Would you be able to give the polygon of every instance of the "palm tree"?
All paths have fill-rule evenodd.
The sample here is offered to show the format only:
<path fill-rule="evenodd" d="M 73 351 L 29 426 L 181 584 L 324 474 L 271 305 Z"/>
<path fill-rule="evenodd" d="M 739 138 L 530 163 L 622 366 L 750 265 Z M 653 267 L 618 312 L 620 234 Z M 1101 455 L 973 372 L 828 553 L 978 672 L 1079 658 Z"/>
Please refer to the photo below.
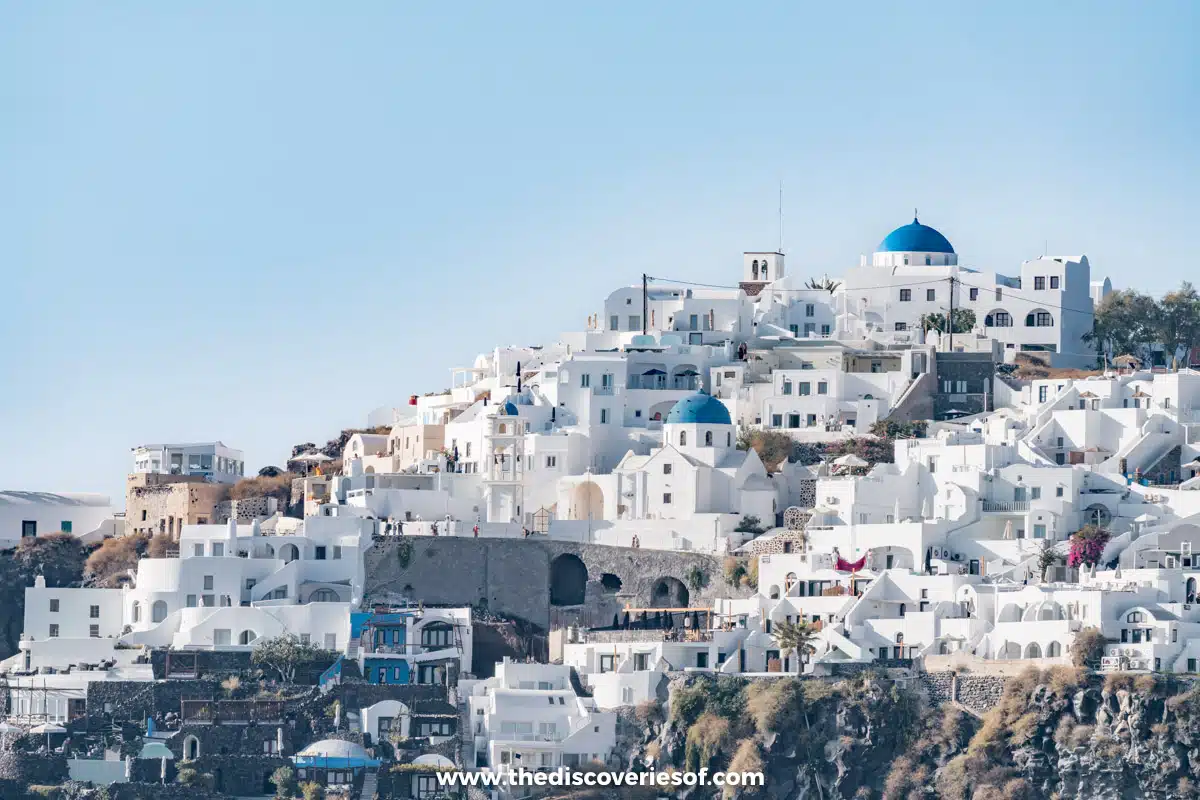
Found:
<path fill-rule="evenodd" d="M 772 636 L 776 644 L 782 652 L 787 653 L 794 651 L 798 654 L 798 673 L 803 671 L 803 666 L 807 660 L 807 656 L 814 654 L 816 649 L 812 642 L 817 636 L 817 631 L 815 627 L 805 621 L 791 622 L 784 621 L 774 625 Z"/>
<path fill-rule="evenodd" d="M 826 275 L 819 280 L 811 277 L 805 284 L 806 288 L 817 290 L 824 290 L 832 294 L 840 287 L 841 282 L 831 279 Z"/>

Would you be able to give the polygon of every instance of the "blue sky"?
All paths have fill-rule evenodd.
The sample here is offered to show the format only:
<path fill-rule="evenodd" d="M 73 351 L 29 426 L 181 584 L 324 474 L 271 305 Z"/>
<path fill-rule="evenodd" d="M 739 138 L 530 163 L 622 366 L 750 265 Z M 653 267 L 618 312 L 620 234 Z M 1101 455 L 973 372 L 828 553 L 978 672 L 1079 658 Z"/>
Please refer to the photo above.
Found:
<path fill-rule="evenodd" d="M 0 488 L 121 493 L 132 446 L 143 441 L 220 439 L 246 451 L 249 468 L 282 461 L 295 441 L 322 440 L 364 420 L 367 410 L 448 385 L 450 370 L 496 344 L 531 344 L 583 326 L 611 289 L 649 273 L 718 283 L 737 279 L 742 250 L 774 247 L 778 181 L 785 184 L 785 245 L 790 273 L 838 274 L 920 207 L 922 221 L 946 232 L 967 265 L 1016 271 L 1021 260 L 1043 252 L 1084 253 L 1117 284 L 1160 293 L 1190 276 L 1200 168 L 1195 140 L 1200 114 L 1200 6 L 1190 2 L 747 4 L 705 3 L 302 3 L 0 3 L 0 423 Z"/>

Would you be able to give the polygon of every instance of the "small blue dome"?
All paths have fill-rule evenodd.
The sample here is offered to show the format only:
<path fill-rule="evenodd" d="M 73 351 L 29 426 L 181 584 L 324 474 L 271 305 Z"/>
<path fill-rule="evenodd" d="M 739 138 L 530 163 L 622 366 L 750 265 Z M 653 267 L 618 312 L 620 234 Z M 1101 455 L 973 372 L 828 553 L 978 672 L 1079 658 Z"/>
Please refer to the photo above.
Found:
<path fill-rule="evenodd" d="M 501 414 L 508 416 L 518 416 L 518 410 L 515 404 L 510 400 L 505 402 L 502 408 Z"/>
<path fill-rule="evenodd" d="M 715 398 L 703 392 L 699 392 L 677 402 L 670 411 L 665 420 L 665 424 L 701 424 L 732 425 L 731 418 L 728 410 L 725 405 Z"/>
<path fill-rule="evenodd" d="M 893 230 L 880 244 L 878 252 L 920 252 L 953 254 L 955 252 L 949 241 L 940 232 L 933 228 L 922 224 L 915 217 L 912 223 Z"/>

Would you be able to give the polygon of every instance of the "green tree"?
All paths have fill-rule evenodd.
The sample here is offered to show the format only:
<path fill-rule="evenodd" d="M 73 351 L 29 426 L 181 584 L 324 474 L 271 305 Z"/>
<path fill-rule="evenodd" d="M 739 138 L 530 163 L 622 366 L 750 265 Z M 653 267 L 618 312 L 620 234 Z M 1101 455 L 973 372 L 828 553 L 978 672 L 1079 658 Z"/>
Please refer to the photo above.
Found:
<path fill-rule="evenodd" d="M 288 633 L 256 642 L 251 658 L 253 664 L 267 668 L 275 672 L 283 683 L 293 683 L 298 668 L 321 658 L 326 652 L 308 642 L 303 642 L 293 634 Z"/>
<path fill-rule="evenodd" d="M 276 787 L 275 798 L 294 798 L 299 788 L 297 782 L 294 770 L 290 767 L 286 766 L 281 766 L 272 773 L 271 780 Z"/>
<path fill-rule="evenodd" d="M 794 622 L 783 621 L 773 625 L 772 636 L 777 646 L 785 653 L 796 652 L 798 656 L 798 672 L 802 671 L 803 664 L 807 662 L 807 657 L 815 653 L 815 648 L 812 642 L 817 638 L 817 631 L 811 624 L 802 621 Z"/>
<path fill-rule="evenodd" d="M 1038 558 L 1038 562 L 1040 573 L 1040 581 L 1045 582 L 1048 569 L 1059 561 L 1059 556 L 1053 543 L 1048 539 L 1043 539 Z"/>
<path fill-rule="evenodd" d="M 762 526 L 760 518 L 753 515 L 744 515 L 733 531 L 742 532 L 757 534 L 761 534 L 767 529 Z"/>
<path fill-rule="evenodd" d="M 974 328 L 976 321 L 976 314 L 971 309 L 955 308 L 953 314 L 953 322 L 954 328 L 953 333 L 968 333 Z M 947 315 L 943 313 L 928 313 L 922 315 L 919 320 L 919 324 L 923 331 L 935 330 L 941 333 L 947 333 Z"/>
<path fill-rule="evenodd" d="M 1157 341 L 1164 346 L 1169 360 L 1182 351 L 1185 358 L 1188 351 L 1200 343 L 1200 295 L 1190 282 L 1184 281 L 1178 290 L 1166 294 L 1158 305 L 1158 313 L 1155 318 L 1156 322 Z"/>
<path fill-rule="evenodd" d="M 1158 328 L 1158 318 L 1160 310 L 1154 299 L 1135 290 L 1129 289 L 1115 291 L 1106 296 L 1095 309 L 1093 330 L 1084 336 L 1085 340 L 1095 344 L 1100 350 L 1112 357 L 1127 355 L 1141 357 L 1146 346 L 1156 340 L 1162 332 Z"/>

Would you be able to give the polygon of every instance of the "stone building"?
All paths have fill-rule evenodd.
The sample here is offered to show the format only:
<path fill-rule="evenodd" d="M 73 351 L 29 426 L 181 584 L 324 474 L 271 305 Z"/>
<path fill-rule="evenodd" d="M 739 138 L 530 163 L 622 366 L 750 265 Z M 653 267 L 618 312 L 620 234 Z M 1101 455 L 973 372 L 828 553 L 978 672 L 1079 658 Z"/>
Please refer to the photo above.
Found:
<path fill-rule="evenodd" d="M 132 473 L 127 477 L 126 498 L 126 534 L 142 533 L 153 534 L 166 533 L 177 539 L 184 525 L 206 524 L 213 522 L 217 504 L 226 498 L 228 486 L 208 482 L 199 477 L 153 473 Z"/>
<path fill-rule="evenodd" d="M 279 501 L 273 497 L 260 496 L 231 500 L 225 500 L 217 504 L 214 509 L 212 521 L 217 524 L 223 524 L 233 519 L 240 523 L 249 523 L 269 517 L 279 511 Z"/>

